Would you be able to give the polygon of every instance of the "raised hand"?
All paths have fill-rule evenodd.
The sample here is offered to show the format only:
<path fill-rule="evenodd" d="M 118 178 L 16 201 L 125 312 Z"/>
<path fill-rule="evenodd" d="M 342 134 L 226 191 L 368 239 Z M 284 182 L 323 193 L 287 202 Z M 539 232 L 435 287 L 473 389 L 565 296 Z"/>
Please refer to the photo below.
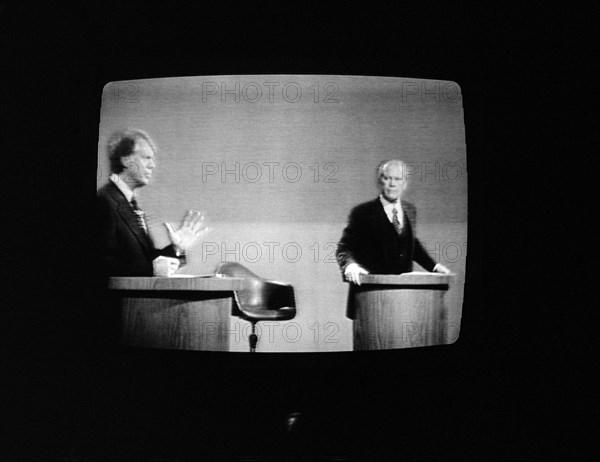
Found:
<path fill-rule="evenodd" d="M 164 223 L 167 229 L 170 240 L 177 250 L 182 251 L 186 251 L 193 247 L 198 241 L 200 237 L 211 230 L 207 227 L 203 227 L 203 223 L 204 217 L 202 213 L 198 211 L 189 210 L 185 216 L 180 227 L 176 232 L 173 228 L 172 225 L 168 223 Z"/>

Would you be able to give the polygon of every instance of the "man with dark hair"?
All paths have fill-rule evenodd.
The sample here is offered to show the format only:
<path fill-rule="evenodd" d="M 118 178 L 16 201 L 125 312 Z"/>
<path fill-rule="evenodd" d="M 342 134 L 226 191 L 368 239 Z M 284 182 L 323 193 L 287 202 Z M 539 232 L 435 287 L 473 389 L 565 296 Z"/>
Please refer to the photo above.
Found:
<path fill-rule="evenodd" d="M 107 151 L 110 162 L 111 174 L 109 182 L 97 191 L 98 242 L 102 257 L 101 265 L 105 276 L 170 276 L 178 269 L 186 251 L 193 246 L 208 229 L 202 227 L 203 217 L 200 212 L 188 211 L 180 228 L 176 232 L 169 223 L 165 223 L 171 244 L 163 249 L 156 249 L 150 237 L 144 213 L 138 207 L 136 199 L 139 189 L 149 183 L 156 164 L 157 149 L 149 136 L 143 131 L 134 129 L 117 132 L 111 136 L 107 144 Z"/>
<path fill-rule="evenodd" d="M 352 283 L 350 290 L 353 291 L 355 286 L 361 284 L 360 275 L 369 273 L 382 274 L 399 274 L 412 271 L 414 260 L 427 271 L 449 274 L 450 270 L 443 265 L 434 261 L 416 236 L 416 210 L 413 205 L 401 199 L 403 191 L 407 188 L 406 173 L 406 166 L 401 160 L 391 160 L 379 164 L 377 171 L 377 180 L 381 194 L 377 199 L 356 206 L 351 212 L 348 225 L 344 230 L 336 252 L 337 260 L 345 279 Z M 352 295 L 350 293 L 347 317 L 354 318 L 354 311 L 351 305 Z"/>

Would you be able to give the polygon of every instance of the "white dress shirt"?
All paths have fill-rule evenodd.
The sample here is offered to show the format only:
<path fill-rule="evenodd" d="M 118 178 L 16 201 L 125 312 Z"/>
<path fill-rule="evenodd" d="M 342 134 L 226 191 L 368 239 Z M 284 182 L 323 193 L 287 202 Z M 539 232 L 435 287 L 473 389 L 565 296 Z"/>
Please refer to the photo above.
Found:
<path fill-rule="evenodd" d="M 385 212 L 391 224 L 393 221 L 393 210 L 396 209 L 397 211 L 398 219 L 401 227 L 403 227 L 404 223 L 403 224 L 404 216 L 400 200 L 398 200 L 391 202 L 384 198 L 382 194 L 379 197 L 382 204 Z"/>
<path fill-rule="evenodd" d="M 109 178 L 125 196 L 128 202 L 133 206 L 131 203 L 133 199 L 137 199 L 136 195 L 124 181 L 116 174 L 112 173 Z M 133 210 L 139 218 L 139 223 L 142 226 L 147 235 L 149 233 L 148 226 L 144 212 L 138 208 Z"/>
<path fill-rule="evenodd" d="M 134 193 L 124 181 L 122 181 L 118 175 L 114 173 L 112 173 L 109 178 L 125 196 L 128 202 L 131 203 L 132 199 L 136 196 Z"/>

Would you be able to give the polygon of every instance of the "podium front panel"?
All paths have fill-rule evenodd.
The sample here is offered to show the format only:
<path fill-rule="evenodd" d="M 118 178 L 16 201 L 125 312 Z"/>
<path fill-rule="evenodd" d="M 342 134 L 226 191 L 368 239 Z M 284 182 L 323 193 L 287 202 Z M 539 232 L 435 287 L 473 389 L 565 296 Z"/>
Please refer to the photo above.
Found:
<path fill-rule="evenodd" d="M 119 294 L 121 309 L 121 343 L 125 346 L 168 349 L 212 351 L 229 351 L 229 326 L 233 300 L 233 290 L 243 287 L 243 280 L 236 278 L 129 278 L 111 278 L 109 287 Z"/>
<path fill-rule="evenodd" d="M 407 273 L 400 275 L 369 275 L 362 279 L 362 284 L 353 291 L 353 302 L 357 312 L 353 328 L 354 350 L 371 350 L 408 348 L 447 344 L 448 338 L 447 310 L 444 304 L 444 296 L 452 276 L 427 273 Z"/>

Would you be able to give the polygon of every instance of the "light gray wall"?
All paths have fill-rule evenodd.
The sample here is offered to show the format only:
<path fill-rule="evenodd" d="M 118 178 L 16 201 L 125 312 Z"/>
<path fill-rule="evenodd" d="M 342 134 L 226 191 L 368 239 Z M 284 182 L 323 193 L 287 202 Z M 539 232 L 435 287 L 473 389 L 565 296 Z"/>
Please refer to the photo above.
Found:
<path fill-rule="evenodd" d="M 238 261 L 263 277 L 289 282 L 295 286 L 299 313 L 295 320 L 263 328 L 259 351 L 336 351 L 352 349 L 351 321 L 345 318 L 347 285 L 342 280 L 333 254 L 352 206 L 377 197 L 374 170 L 379 161 L 398 157 L 415 168 L 405 197 L 418 207 L 418 235 L 436 259 L 450 267 L 459 277 L 445 297 L 450 310 L 449 322 L 460 324 L 467 245 L 467 180 L 465 135 L 461 92 L 456 82 L 376 77 L 259 75 L 255 76 L 213 76 L 114 82 L 107 85 L 103 92 L 98 153 L 98 187 L 107 180 L 109 170 L 105 150 L 106 140 L 114 130 L 126 127 L 146 130 L 158 146 L 158 165 L 151 184 L 141 191 L 139 203 L 148 214 L 155 243 L 160 247 L 169 243 L 162 221 L 178 222 L 188 208 L 203 210 L 213 230 L 197 248 L 189 253 L 187 273 L 211 273 L 221 260 Z M 233 350 L 246 351 L 245 322 L 233 321 Z"/>

